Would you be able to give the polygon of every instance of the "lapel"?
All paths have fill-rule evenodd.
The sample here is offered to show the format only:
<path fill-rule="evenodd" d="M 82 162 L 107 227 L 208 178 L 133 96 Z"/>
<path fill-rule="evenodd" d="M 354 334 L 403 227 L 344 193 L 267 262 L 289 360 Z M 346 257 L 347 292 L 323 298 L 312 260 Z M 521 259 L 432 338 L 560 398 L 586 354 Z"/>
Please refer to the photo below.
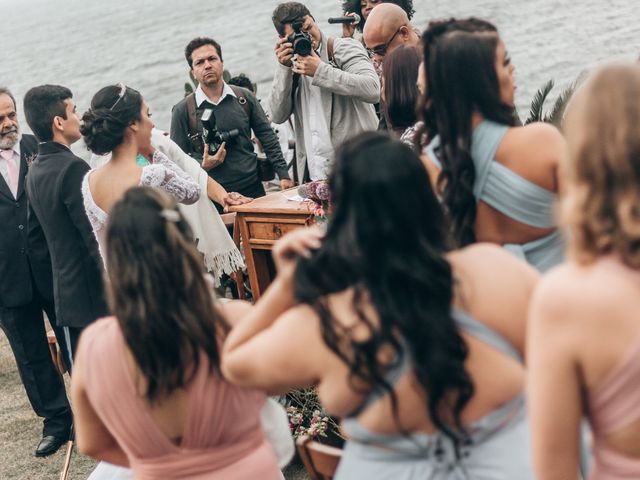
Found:
<path fill-rule="evenodd" d="M 28 169 L 27 159 L 37 154 L 37 141 L 34 136 L 25 134 L 22 138 L 20 144 L 20 165 L 18 186 L 16 199 L 19 199 L 23 194 L 25 190 L 25 179 Z"/>
<path fill-rule="evenodd" d="M 10 190 L 10 189 L 2 175 L 0 175 L 0 193 L 8 198 L 12 201 L 16 201 L 13 195 Z"/>

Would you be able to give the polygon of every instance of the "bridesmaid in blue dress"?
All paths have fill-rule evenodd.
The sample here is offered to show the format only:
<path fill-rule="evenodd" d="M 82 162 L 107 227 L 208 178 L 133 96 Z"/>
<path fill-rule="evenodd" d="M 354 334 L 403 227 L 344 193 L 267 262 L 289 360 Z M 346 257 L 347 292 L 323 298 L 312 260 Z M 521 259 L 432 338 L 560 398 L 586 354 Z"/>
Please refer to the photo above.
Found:
<path fill-rule="evenodd" d="M 302 229 L 291 232 L 273 247 L 278 276 L 254 307 L 247 306 L 247 315 L 230 333 L 223 349 L 222 371 L 232 383 L 275 391 L 315 384 L 322 404 L 330 414 L 340 418 L 347 440 L 335 479 L 400 480 L 532 480 L 527 416 L 524 401 L 525 368 L 522 360 L 528 302 L 538 276 L 534 269 L 493 244 L 477 244 L 449 253 L 445 219 L 421 160 L 408 146 L 376 133 L 366 133 L 344 144 L 338 152 L 330 182 L 333 208 L 326 235 Z"/>
<path fill-rule="evenodd" d="M 517 125 L 514 104 L 514 67 L 496 28 L 486 21 L 471 18 L 463 20 L 450 20 L 431 23 L 423 35 L 424 63 L 422 83 L 426 84 L 423 113 L 429 138 L 434 139 L 426 149 L 427 165 L 451 220 L 455 240 L 459 247 L 480 241 L 500 244 L 541 271 L 545 271 L 562 261 L 564 254 L 564 242 L 557 228 L 553 210 L 559 188 L 558 165 L 565 148 L 562 135 L 551 124 L 533 123 L 523 127 Z"/>

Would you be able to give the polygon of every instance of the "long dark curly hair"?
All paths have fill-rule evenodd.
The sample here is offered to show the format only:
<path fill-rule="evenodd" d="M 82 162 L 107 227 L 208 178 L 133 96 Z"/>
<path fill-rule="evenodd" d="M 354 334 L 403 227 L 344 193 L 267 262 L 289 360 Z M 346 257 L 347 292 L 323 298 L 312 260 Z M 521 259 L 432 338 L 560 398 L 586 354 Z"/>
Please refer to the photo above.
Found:
<path fill-rule="evenodd" d="M 113 206 L 107 228 L 106 243 L 109 301 L 112 313 L 117 318 L 127 344 L 148 385 L 145 397 L 152 403 L 189 383 L 197 371 L 204 354 L 213 370 L 219 368 L 219 347 L 216 339 L 228 326 L 213 305 L 212 288 L 207 282 L 201 256 L 197 250 L 191 229 L 177 209 L 176 202 L 164 192 L 147 187 L 137 187 L 127 191 L 122 199 Z"/>
<path fill-rule="evenodd" d="M 422 37 L 426 80 L 426 96 L 423 102 L 423 112 L 428 138 L 439 135 L 441 143 L 440 151 L 442 168 L 438 181 L 438 186 L 451 223 L 454 240 L 457 246 L 464 246 L 475 242 L 476 199 L 473 194 L 476 173 L 471 154 L 472 129 L 471 124 L 473 112 L 480 112 L 486 119 L 512 126 L 516 123 L 513 105 L 506 104 L 501 100 L 499 82 L 495 68 L 496 50 L 499 39 L 496 27 L 487 21 L 475 18 L 455 19 L 431 22 Z"/>
<path fill-rule="evenodd" d="M 360 21 L 356 28 L 358 31 L 362 32 L 364 27 L 365 21 L 364 16 L 362 13 L 361 4 L 361 0 L 343 0 L 342 5 L 343 12 L 357 13 L 360 17 Z M 392 3 L 399 6 L 406 12 L 409 19 L 412 18 L 415 11 L 413 7 L 413 0 L 380 0 L 379 3 Z"/>
<path fill-rule="evenodd" d="M 445 219 L 439 203 L 430 187 L 429 178 L 419 158 L 409 147 L 380 134 L 368 132 L 348 141 L 340 148 L 329 182 L 333 204 L 332 217 L 321 249 L 312 258 L 300 260 L 295 275 L 295 295 L 299 302 L 310 304 L 320 317 L 324 342 L 349 366 L 351 383 L 356 390 L 354 379 L 358 379 L 390 393 L 396 415 L 395 398 L 392 388 L 384 378 L 388 366 L 379 364 L 379 352 L 384 345 L 395 349 L 397 363 L 408 355 L 418 380 L 428 395 L 426 408 L 434 424 L 457 442 L 465 435 L 460 413 L 474 393 L 474 387 L 464 365 L 468 350 L 450 314 L 453 291 L 452 270 L 445 257 L 448 247 Z M 353 307 L 362 323 L 369 328 L 370 339 L 356 342 L 332 315 L 326 296 L 350 288 L 354 291 Z M 364 305 L 369 302 L 373 304 L 378 318 L 374 320 L 365 313 Z"/>

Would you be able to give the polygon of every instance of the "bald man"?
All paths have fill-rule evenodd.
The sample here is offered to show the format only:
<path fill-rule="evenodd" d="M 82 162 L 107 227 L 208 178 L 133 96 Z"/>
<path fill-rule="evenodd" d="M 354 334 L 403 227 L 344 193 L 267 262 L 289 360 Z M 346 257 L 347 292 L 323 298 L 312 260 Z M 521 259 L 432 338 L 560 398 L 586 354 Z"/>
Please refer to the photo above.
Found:
<path fill-rule="evenodd" d="M 406 44 L 418 47 L 420 42 L 420 36 L 412 26 L 406 13 L 402 8 L 397 5 L 389 3 L 382 3 L 373 8 L 366 21 L 363 32 L 363 39 L 367 48 L 373 53 L 373 59 L 375 63 L 381 64 L 385 55 L 401 45 Z"/>

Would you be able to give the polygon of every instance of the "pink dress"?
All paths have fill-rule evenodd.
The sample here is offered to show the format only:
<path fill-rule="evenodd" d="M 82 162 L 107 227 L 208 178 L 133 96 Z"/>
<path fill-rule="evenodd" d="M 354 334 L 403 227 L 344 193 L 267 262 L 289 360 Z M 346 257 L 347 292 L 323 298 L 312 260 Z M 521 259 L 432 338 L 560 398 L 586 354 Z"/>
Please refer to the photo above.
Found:
<path fill-rule="evenodd" d="M 592 428 L 594 439 L 593 451 L 594 459 L 594 465 L 589 480 L 623 480 L 640 478 L 640 458 L 629 457 L 604 444 L 603 440 L 606 436 L 640 420 L 640 339 L 637 339 L 631 351 L 627 353 L 624 360 L 604 378 L 597 387 L 588 392 L 589 420 Z"/>
<path fill-rule="evenodd" d="M 152 418 L 145 400 L 137 394 L 125 357 L 125 341 L 118 323 L 114 316 L 96 321 L 84 330 L 80 344 L 82 363 L 88 398 L 100 419 L 127 455 L 135 480 L 165 479 L 196 480 L 258 479 L 273 480 L 282 478 L 273 449 L 264 437 L 260 422 L 260 411 L 266 399 L 265 393 L 233 386 L 209 369 L 205 358 L 188 388 L 188 414 L 181 443 L 177 446 L 161 431 Z"/>

